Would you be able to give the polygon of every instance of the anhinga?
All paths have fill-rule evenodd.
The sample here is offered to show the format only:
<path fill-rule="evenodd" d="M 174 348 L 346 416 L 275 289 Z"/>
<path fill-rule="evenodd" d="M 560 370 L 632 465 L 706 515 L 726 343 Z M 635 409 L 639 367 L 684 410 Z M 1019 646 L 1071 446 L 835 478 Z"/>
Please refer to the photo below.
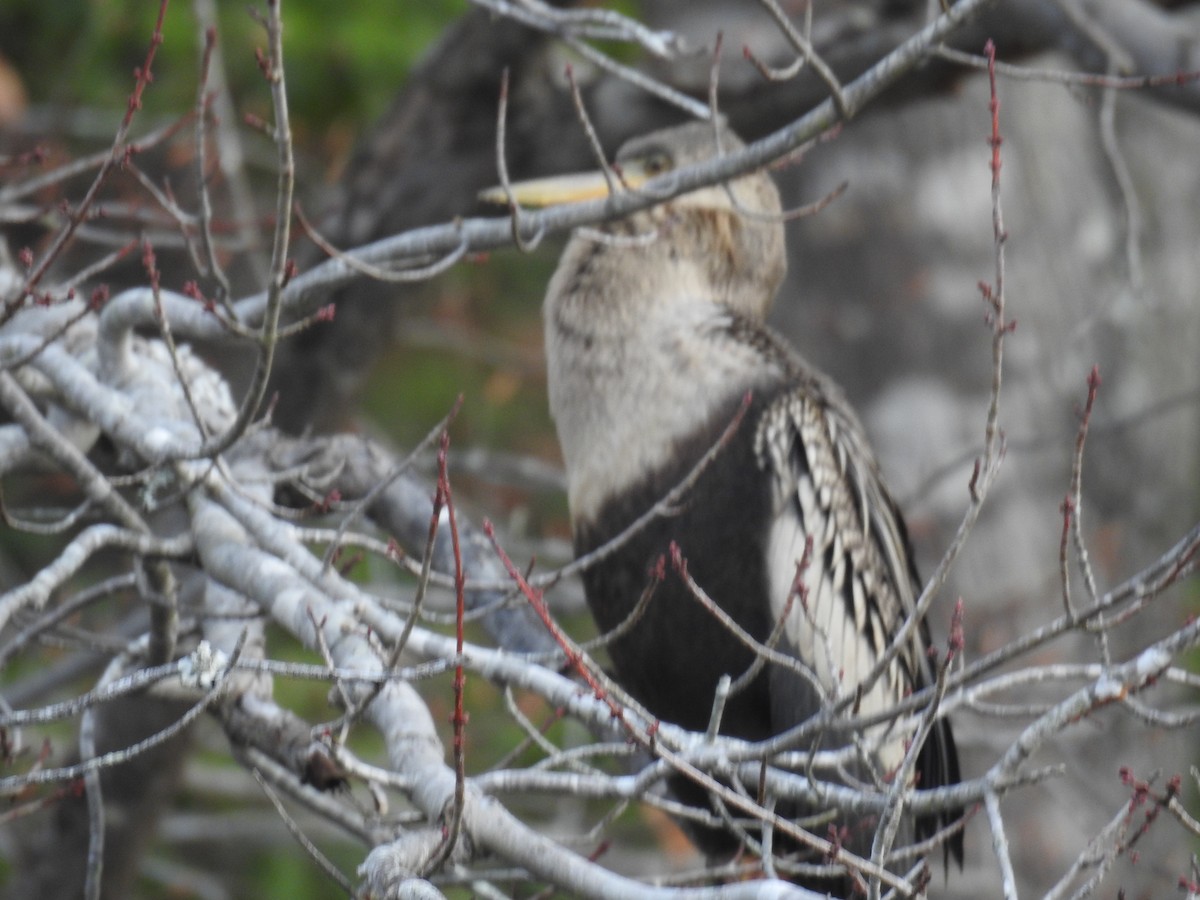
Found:
<path fill-rule="evenodd" d="M 680 484 L 725 434 L 727 442 L 710 460 L 681 499 L 583 572 L 587 601 L 602 633 L 624 624 L 647 587 L 651 569 L 675 543 L 693 580 L 746 632 L 805 663 L 807 676 L 771 663 L 726 702 L 720 731 L 754 741 L 781 733 L 849 694 L 861 716 L 884 711 L 933 680 L 929 630 L 923 621 L 874 683 L 863 682 L 912 610 L 920 589 L 900 512 L 885 487 L 861 425 L 838 387 L 794 352 L 764 321 L 787 267 L 778 190 L 764 171 L 693 192 L 571 237 L 547 291 L 544 313 L 550 404 L 565 460 L 576 554 L 586 554 L 615 538 Z M 677 567 L 669 568 L 639 618 L 609 645 L 618 680 L 651 714 L 690 729 L 706 729 L 721 676 L 736 678 L 755 664 L 755 652 L 698 601 Z M 650 177 L 744 146 L 725 126 L 695 122 L 630 141 L 616 157 L 621 180 L 633 188 Z M 882 723 L 858 734 L 859 759 L 843 776 L 880 788 L 901 763 L 913 732 Z M 939 719 L 918 753 L 914 782 L 925 789 L 955 783 L 960 778 L 955 743 L 947 720 Z M 510 187 L 517 201 L 544 206 L 608 194 L 607 181 L 597 174 L 543 179 Z M 838 814 L 834 821 L 849 827 L 848 845 L 863 854 L 870 848 L 874 823 Z M 911 822 L 908 837 L 926 838 L 961 815 L 952 810 Z M 705 802 L 697 788 L 681 787 L 690 802 Z M 948 845 L 961 863 L 961 832 Z M 710 851 L 721 846 L 711 833 L 699 840 Z M 726 429 L 744 407 L 741 423 L 729 436 Z"/>

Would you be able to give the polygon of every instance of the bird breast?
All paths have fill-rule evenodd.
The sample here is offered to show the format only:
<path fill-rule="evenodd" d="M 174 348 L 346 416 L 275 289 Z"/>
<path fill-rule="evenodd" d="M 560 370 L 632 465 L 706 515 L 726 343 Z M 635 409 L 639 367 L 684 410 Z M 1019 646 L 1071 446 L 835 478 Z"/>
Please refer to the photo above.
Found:
<path fill-rule="evenodd" d="M 671 462 L 680 440 L 693 434 L 719 410 L 729 408 L 729 401 L 779 378 L 782 373 L 750 345 L 738 341 L 730 334 L 731 316 L 717 304 L 680 294 L 657 297 L 634 327 L 620 330 L 594 326 L 596 317 L 576 317 L 569 305 L 547 302 L 546 321 L 550 405 L 566 463 L 569 501 L 573 521 L 590 518 L 611 497 Z"/>

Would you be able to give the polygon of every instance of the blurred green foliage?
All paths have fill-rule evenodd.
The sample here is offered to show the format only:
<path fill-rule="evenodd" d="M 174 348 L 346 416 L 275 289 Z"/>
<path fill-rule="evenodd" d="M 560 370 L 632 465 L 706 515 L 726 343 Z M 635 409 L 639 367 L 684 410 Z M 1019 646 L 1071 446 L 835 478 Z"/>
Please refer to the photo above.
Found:
<path fill-rule="evenodd" d="M 366 122 L 378 115 L 423 51 L 447 24 L 467 8 L 467 0 L 403 0 L 397 2 L 332 4 L 324 0 L 286 0 L 284 40 L 292 115 L 298 126 L 317 132 Z M 143 0 L 5 0 L 0 5 L 0 52 L 23 78 L 31 102 L 123 110 L 134 70 L 144 59 L 157 14 L 157 4 Z M 164 27 L 164 41 L 155 63 L 156 87 L 145 96 L 145 109 L 152 114 L 174 115 L 194 102 L 201 42 L 191 1 L 177 0 L 168 6 Z M 219 37 L 231 89 L 238 99 L 259 94 L 266 109 L 266 91 L 253 52 L 266 41 L 263 29 L 250 13 L 258 4 L 216 0 Z"/>

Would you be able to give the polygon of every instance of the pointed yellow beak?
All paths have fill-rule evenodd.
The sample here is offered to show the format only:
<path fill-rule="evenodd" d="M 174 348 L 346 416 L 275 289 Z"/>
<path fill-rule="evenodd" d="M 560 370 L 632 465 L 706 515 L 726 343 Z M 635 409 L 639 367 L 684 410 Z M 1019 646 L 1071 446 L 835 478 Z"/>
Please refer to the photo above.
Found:
<path fill-rule="evenodd" d="M 610 194 L 608 184 L 602 172 L 596 171 L 547 177 L 510 184 L 512 197 L 520 206 L 533 207 L 545 207 L 605 198 Z M 618 186 L 622 181 L 629 189 L 637 189 L 650 178 L 640 162 L 632 161 L 622 164 Z M 509 201 L 503 187 L 497 186 L 480 192 L 479 199 L 485 202 L 506 206 Z"/>

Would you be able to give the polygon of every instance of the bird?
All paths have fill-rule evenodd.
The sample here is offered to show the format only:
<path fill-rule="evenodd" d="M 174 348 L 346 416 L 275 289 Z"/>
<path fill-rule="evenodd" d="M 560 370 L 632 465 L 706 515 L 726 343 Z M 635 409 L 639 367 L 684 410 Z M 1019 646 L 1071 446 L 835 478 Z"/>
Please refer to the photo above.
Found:
<path fill-rule="evenodd" d="M 767 171 L 758 170 L 570 235 L 549 285 L 543 308 L 550 408 L 563 454 L 575 554 L 591 560 L 581 573 L 588 605 L 601 634 L 613 633 L 608 648 L 617 682 L 655 717 L 698 732 L 708 728 L 723 675 L 739 686 L 725 701 L 719 731 L 749 741 L 763 741 L 800 724 L 839 699 L 853 696 L 853 710 L 864 715 L 881 712 L 934 681 L 930 629 L 922 620 L 873 684 L 863 682 L 914 607 L 921 587 L 901 512 L 888 491 L 861 424 L 839 386 L 809 363 L 766 323 L 786 271 L 785 227 L 778 190 Z M 649 179 L 745 146 L 726 122 L 691 122 L 632 139 L 619 150 L 611 171 L 535 179 L 491 191 L 488 199 L 545 207 L 639 188 Z M 847 778 L 881 787 L 900 764 L 912 734 L 882 723 L 856 735 L 862 757 Z M 961 776 L 951 724 L 938 717 L 918 753 L 914 781 L 923 789 L 955 784 Z M 835 816 L 852 850 L 869 852 L 875 822 Z M 923 840 L 958 821 L 961 810 L 950 810 L 911 821 L 909 837 Z M 702 827 L 692 837 L 711 857 L 735 849 L 736 840 Z M 708 808 L 702 789 L 677 777 L 671 786 L 685 802 Z M 790 667 L 759 659 L 766 644 L 800 663 Z M 737 625 L 732 629 L 696 598 L 701 590 Z M 962 862 L 961 829 L 946 841 L 946 855 Z"/>

